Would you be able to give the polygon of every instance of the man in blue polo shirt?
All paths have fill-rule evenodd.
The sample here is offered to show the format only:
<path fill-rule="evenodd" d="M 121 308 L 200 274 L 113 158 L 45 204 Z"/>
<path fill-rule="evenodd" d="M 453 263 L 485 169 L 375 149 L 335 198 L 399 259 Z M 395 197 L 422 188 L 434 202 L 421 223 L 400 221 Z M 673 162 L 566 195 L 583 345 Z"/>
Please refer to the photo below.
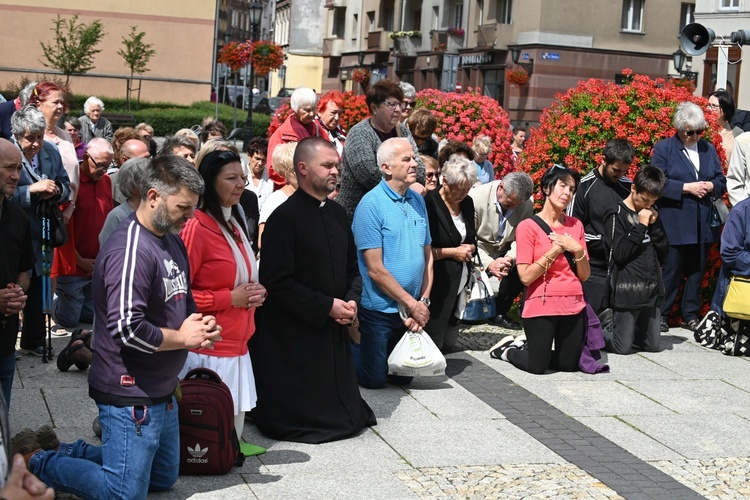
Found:
<path fill-rule="evenodd" d="M 421 196 L 409 188 L 417 179 L 417 164 L 411 144 L 403 138 L 392 138 L 383 142 L 377 151 L 377 160 L 383 174 L 383 180 L 363 197 L 356 209 L 353 220 L 353 229 L 363 287 L 359 317 L 360 322 L 361 344 L 353 346 L 356 373 L 360 384 L 368 388 L 382 388 L 387 380 L 387 358 L 406 330 L 419 331 L 429 320 L 429 297 L 432 284 L 432 264 L 431 241 L 425 203 Z M 391 377 L 392 382 L 409 383 L 411 377 Z M 406 319 L 399 314 L 400 306 Z"/>

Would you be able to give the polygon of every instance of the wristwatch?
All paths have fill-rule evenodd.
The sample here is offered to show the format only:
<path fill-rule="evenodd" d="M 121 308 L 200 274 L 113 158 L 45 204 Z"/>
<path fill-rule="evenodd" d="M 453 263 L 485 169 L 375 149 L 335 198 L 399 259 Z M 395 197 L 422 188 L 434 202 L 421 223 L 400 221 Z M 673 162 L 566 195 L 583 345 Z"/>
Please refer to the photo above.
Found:
<path fill-rule="evenodd" d="M 424 297 L 420 298 L 421 303 L 422 302 L 428 307 L 430 306 L 431 302 L 429 297 Z"/>

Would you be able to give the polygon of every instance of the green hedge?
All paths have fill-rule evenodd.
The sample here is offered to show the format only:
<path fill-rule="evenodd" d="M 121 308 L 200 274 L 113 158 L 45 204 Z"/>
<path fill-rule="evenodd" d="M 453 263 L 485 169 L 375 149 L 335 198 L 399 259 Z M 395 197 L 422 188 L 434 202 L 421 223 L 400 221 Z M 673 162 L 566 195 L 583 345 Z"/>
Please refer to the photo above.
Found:
<path fill-rule="evenodd" d="M 149 124 L 153 127 L 156 136 L 170 135 L 182 128 L 190 128 L 195 125 L 199 125 L 206 116 L 214 117 L 216 109 L 215 103 L 208 101 L 202 101 L 196 102 L 189 106 L 183 106 L 172 103 L 141 101 L 138 110 L 132 109 L 128 111 L 125 106 L 125 99 L 101 97 L 105 104 L 105 113 L 128 113 L 134 115 L 136 123 L 144 122 Z M 270 116 L 265 115 L 253 114 L 254 136 L 265 136 L 271 120 Z M 231 132 L 234 114 L 234 109 L 230 106 L 219 104 L 219 120 L 226 125 L 229 132 Z M 68 113 L 74 116 L 83 116 L 82 106 L 88 96 L 74 95 L 72 99 L 73 105 Z M 237 123 L 239 127 L 243 127 L 247 118 L 247 112 L 238 108 L 237 113 Z"/>

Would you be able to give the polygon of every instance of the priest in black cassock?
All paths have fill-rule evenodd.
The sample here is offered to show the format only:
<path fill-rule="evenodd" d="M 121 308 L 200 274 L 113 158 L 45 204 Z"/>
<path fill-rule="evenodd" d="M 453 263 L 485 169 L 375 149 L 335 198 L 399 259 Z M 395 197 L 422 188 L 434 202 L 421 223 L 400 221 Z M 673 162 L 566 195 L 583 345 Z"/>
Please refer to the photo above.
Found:
<path fill-rule="evenodd" d="M 310 443 L 323 443 L 353 436 L 365 427 L 376 425 L 375 415 L 360 394 L 354 368 L 347 326 L 356 321 L 361 285 L 352 233 L 345 211 L 340 205 L 326 198 L 334 190 L 338 179 L 339 156 L 330 143 L 317 137 L 311 137 L 299 142 L 293 159 L 300 188 L 273 212 L 262 235 L 262 257 L 259 269 L 260 281 L 268 291 L 258 343 L 258 401 L 252 415 L 259 430 L 273 439 Z"/>

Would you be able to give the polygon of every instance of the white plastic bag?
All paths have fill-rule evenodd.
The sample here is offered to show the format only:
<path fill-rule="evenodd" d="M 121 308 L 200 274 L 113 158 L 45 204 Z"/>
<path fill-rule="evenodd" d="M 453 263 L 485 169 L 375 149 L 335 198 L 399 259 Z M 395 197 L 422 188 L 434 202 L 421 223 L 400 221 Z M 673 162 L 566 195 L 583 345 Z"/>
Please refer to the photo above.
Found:
<path fill-rule="evenodd" d="M 426 332 L 413 332 L 407 331 L 394 348 L 388 359 L 388 374 L 393 375 L 413 377 L 417 376 L 437 376 L 445 374 L 446 364 L 445 358 Z"/>

